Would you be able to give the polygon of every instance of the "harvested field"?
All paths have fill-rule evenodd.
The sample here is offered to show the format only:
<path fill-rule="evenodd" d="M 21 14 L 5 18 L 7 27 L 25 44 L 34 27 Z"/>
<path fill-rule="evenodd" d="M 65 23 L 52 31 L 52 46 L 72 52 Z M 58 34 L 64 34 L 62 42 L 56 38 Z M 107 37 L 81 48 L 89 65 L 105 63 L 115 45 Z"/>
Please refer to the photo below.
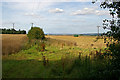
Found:
<path fill-rule="evenodd" d="M 96 40 L 97 36 L 81 36 L 77 37 L 71 36 L 53 36 L 49 35 L 51 36 L 45 36 L 48 38 L 57 39 L 58 40 L 62 40 L 66 41 L 73 42 L 75 43 L 75 41 L 77 45 L 81 48 L 92 48 L 90 47 L 96 48 L 100 48 L 105 47 L 104 40 L 102 39 Z"/>

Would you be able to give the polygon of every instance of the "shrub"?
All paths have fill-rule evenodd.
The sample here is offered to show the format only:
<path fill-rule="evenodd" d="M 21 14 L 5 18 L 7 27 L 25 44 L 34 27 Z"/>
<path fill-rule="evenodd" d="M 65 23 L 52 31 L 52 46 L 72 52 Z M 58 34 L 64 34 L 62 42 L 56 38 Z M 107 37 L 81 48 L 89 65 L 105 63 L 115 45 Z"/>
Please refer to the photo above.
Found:
<path fill-rule="evenodd" d="M 39 39 L 43 40 L 45 37 L 44 33 L 42 29 L 38 27 L 31 27 L 31 28 L 28 33 L 27 35 L 29 39 L 29 40 L 34 39 Z"/>
<path fill-rule="evenodd" d="M 74 35 L 74 37 L 78 37 L 80 35 Z"/>
<path fill-rule="evenodd" d="M 37 42 L 37 48 L 36 46 L 37 51 L 45 51 L 45 43 L 43 42 L 39 42 L 38 44 Z"/>

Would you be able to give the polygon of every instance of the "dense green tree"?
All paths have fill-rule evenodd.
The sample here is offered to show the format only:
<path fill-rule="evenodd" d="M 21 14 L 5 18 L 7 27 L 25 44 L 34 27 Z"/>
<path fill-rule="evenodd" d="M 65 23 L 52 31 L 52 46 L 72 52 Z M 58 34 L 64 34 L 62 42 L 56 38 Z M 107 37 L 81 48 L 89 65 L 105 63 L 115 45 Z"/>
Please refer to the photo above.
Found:
<path fill-rule="evenodd" d="M 27 35 L 30 40 L 33 39 L 39 39 L 43 40 L 45 37 L 44 33 L 42 29 L 38 27 L 31 27 L 31 28 L 28 33 Z"/>
<path fill-rule="evenodd" d="M 104 19 L 103 22 L 104 29 L 108 29 L 110 30 L 106 33 L 104 33 L 104 36 L 106 36 L 104 40 L 106 44 L 108 47 L 108 49 L 112 52 L 108 52 L 109 56 L 110 54 L 112 55 L 112 59 L 111 60 L 110 59 L 111 63 L 110 62 L 111 66 L 109 66 L 108 71 L 109 69 L 110 76 L 108 77 L 112 77 L 113 75 L 114 79 L 120 79 L 119 75 L 120 73 L 120 1 L 116 0 L 110 2 L 109 0 L 105 0 L 103 3 L 102 1 L 100 7 L 104 9 L 106 8 L 109 9 L 111 17 L 113 18 L 109 20 L 110 19 Z M 106 40 L 107 39 L 109 40 Z"/>
<path fill-rule="evenodd" d="M 109 20 L 110 19 L 104 19 L 103 22 L 103 28 L 106 29 L 107 29 L 111 30 L 106 33 L 107 36 L 112 38 L 113 36 L 113 39 L 120 41 L 120 1 L 116 0 L 113 0 L 111 3 L 109 0 L 105 0 L 103 3 L 102 1 L 100 7 L 105 9 L 105 8 L 109 9 L 111 17 L 113 18 Z M 95 2 L 94 0 L 93 3 Z M 116 18 L 114 17 L 117 16 Z M 97 1 L 99 0 L 95 0 Z"/>
<path fill-rule="evenodd" d="M 14 29 L 9 29 L 3 28 L 5 29 L 0 29 L 2 32 L 0 33 L 5 34 L 26 34 L 26 31 L 24 30 L 20 30 L 18 31 Z"/>

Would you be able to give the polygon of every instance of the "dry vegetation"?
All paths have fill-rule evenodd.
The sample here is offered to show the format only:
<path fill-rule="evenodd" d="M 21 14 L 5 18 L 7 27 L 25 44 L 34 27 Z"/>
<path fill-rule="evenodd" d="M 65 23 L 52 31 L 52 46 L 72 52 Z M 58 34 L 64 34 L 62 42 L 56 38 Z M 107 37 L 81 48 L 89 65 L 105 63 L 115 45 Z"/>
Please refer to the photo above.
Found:
<path fill-rule="evenodd" d="M 1 37 L 2 35 L 2 52 L 3 56 L 4 54 L 8 54 L 15 53 L 21 50 L 25 42 L 28 40 L 26 35 L 20 34 L 4 34 L 0 35 Z"/>
<path fill-rule="evenodd" d="M 60 39 L 52 38 L 47 37 L 46 45 L 47 44 L 50 46 L 57 46 L 61 47 L 66 46 L 76 46 L 76 42 L 72 41 L 64 40 Z"/>
<path fill-rule="evenodd" d="M 92 48 L 90 47 L 95 48 L 102 48 L 106 46 L 104 43 L 104 40 L 102 39 L 96 40 L 97 36 L 81 36 L 77 37 L 71 36 L 47 36 L 45 37 L 54 39 L 67 41 L 75 43 L 77 43 L 75 44 L 79 46 L 77 47 L 84 48 Z"/>
<path fill-rule="evenodd" d="M 71 36 L 46 36 L 47 40 L 46 43 L 50 46 L 61 46 L 59 47 L 68 46 L 76 46 L 80 48 L 86 49 L 87 47 L 87 49 L 90 48 L 101 48 L 105 47 L 104 40 L 102 39 L 98 39 L 100 40 L 96 41 L 96 36 L 81 36 L 77 37 Z M 21 50 L 26 42 L 28 41 L 27 35 L 19 34 L 2 34 L 1 37 L 2 35 L 2 39 L 1 38 L 0 40 L 2 40 L 2 50 L 2 54 L 8 54 L 15 53 Z"/>

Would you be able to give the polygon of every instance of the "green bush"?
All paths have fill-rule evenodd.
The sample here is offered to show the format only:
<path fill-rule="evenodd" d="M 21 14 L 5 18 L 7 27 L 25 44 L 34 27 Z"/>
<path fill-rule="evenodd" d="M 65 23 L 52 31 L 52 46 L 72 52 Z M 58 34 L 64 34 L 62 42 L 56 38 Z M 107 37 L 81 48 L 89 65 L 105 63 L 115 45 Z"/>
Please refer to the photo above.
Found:
<path fill-rule="evenodd" d="M 78 37 L 80 35 L 74 35 L 74 37 Z"/>
<path fill-rule="evenodd" d="M 33 39 L 39 39 L 43 40 L 45 37 L 44 33 L 42 29 L 38 27 L 31 27 L 31 28 L 28 33 L 27 35 L 30 40 Z"/>

